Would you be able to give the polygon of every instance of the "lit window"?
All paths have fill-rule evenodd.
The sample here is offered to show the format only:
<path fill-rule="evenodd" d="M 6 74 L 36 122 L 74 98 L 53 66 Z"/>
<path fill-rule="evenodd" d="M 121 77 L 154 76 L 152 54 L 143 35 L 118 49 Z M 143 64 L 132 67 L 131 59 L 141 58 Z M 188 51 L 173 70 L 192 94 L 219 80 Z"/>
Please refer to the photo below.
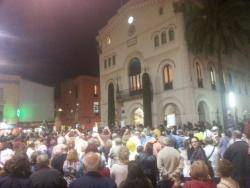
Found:
<path fill-rule="evenodd" d="M 106 39 L 107 44 L 110 45 L 111 43 L 111 38 L 108 36 Z"/>
<path fill-rule="evenodd" d="M 128 24 L 132 24 L 134 21 L 134 17 L 132 16 L 131 15 L 128 19 Z"/>
<path fill-rule="evenodd" d="M 169 37 L 169 41 L 173 41 L 175 38 L 175 36 L 174 29 L 171 27 L 168 32 Z"/>
<path fill-rule="evenodd" d="M 100 110 L 100 106 L 99 102 L 95 101 L 93 103 L 93 113 L 95 114 L 99 114 Z"/>
<path fill-rule="evenodd" d="M 173 89 L 173 70 L 171 66 L 172 65 L 165 65 L 163 69 L 163 74 L 164 84 L 164 88 L 165 90 L 172 89 Z"/>
<path fill-rule="evenodd" d="M 210 70 L 210 74 L 211 84 L 212 89 L 215 90 L 216 89 L 216 85 L 215 74 L 213 69 L 211 66 Z"/>
<path fill-rule="evenodd" d="M 133 58 L 130 63 L 129 70 L 129 79 L 130 87 L 130 91 L 135 91 L 140 90 L 142 89 L 141 76 L 141 64 L 138 58 Z"/>
<path fill-rule="evenodd" d="M 196 63 L 196 67 L 197 75 L 198 86 L 199 88 L 203 88 L 203 81 L 202 77 L 201 68 L 199 63 Z"/>
<path fill-rule="evenodd" d="M 161 34 L 161 40 L 162 44 L 168 43 L 167 42 L 166 32 L 164 30 Z"/>
<path fill-rule="evenodd" d="M 71 95 L 72 94 L 72 90 L 69 90 L 69 94 Z"/>
<path fill-rule="evenodd" d="M 157 34 L 154 38 L 154 45 L 155 47 L 159 47 L 159 36 Z"/>
<path fill-rule="evenodd" d="M 98 89 L 97 85 L 94 85 L 94 96 L 95 96 L 99 95 L 97 93 L 97 89 Z"/>
<path fill-rule="evenodd" d="M 114 54 L 112 57 L 112 62 L 114 66 L 116 63 L 116 59 Z"/>

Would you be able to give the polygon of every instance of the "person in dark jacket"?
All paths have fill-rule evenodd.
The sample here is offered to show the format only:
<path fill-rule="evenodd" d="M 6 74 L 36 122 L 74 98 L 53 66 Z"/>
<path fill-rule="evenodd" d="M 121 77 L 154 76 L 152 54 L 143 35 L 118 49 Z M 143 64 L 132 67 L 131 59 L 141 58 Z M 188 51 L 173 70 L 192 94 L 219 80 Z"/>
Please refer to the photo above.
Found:
<path fill-rule="evenodd" d="M 205 152 L 201 146 L 200 147 L 200 142 L 198 138 L 197 137 L 193 137 L 191 140 L 191 147 L 192 145 L 189 155 L 189 159 L 191 163 L 191 164 L 195 161 L 200 160 L 204 161 L 207 166 L 208 166 L 211 178 L 215 177 L 214 176 L 214 173 L 211 165 L 206 156 Z"/>
<path fill-rule="evenodd" d="M 63 165 L 67 157 L 67 151 L 68 149 L 65 145 L 62 149 L 62 152 L 57 154 L 52 158 L 51 165 L 53 168 L 58 170 L 62 175 L 64 174 L 63 169 Z"/>
<path fill-rule="evenodd" d="M 37 156 L 37 164 L 38 170 L 31 175 L 30 177 L 32 184 L 33 188 L 67 188 L 67 184 L 65 180 L 63 178 L 61 174 L 58 170 L 49 168 L 49 162 L 48 155 L 46 154 L 41 154 Z"/>
<path fill-rule="evenodd" d="M 248 155 L 248 148 L 249 148 L 248 144 L 244 141 L 241 140 L 242 136 L 241 132 L 236 130 L 236 131 L 233 132 L 234 143 L 230 146 L 229 147 L 224 154 L 224 159 L 226 159 L 233 163 L 234 168 L 233 171 L 232 176 L 240 185 L 240 187 L 244 187 L 246 177 L 248 168 L 247 161 L 249 156 Z"/>
<path fill-rule="evenodd" d="M 109 177 L 102 177 L 100 173 L 98 171 L 101 163 L 101 159 L 99 154 L 98 153 L 90 152 L 84 156 L 84 164 L 85 176 L 83 176 L 75 180 L 70 184 L 69 188 L 83 188 L 81 187 L 88 188 L 116 188 L 116 185 L 114 181 Z"/>
<path fill-rule="evenodd" d="M 149 142 L 148 142 L 145 147 L 145 151 L 139 154 L 138 159 L 137 158 L 139 165 L 140 166 L 145 176 L 146 176 L 150 179 L 152 183 L 154 188 L 158 187 L 157 186 L 157 176 L 158 172 L 157 165 L 157 159 L 153 154 L 153 144 Z"/>
<path fill-rule="evenodd" d="M 153 186 L 151 182 L 143 173 L 142 169 L 140 167 L 137 162 L 133 161 L 130 161 L 128 165 L 128 175 L 125 181 L 124 181 L 120 184 L 119 188 L 153 188 Z"/>
<path fill-rule="evenodd" d="M 6 176 L 0 178 L 0 187 L 3 188 L 32 188 L 32 186 L 31 182 L 29 178 L 30 172 L 31 174 L 30 169 L 29 162 L 27 156 L 26 156 L 22 154 L 17 154 L 19 155 L 14 155 L 12 158 L 5 163 L 4 169 Z"/>

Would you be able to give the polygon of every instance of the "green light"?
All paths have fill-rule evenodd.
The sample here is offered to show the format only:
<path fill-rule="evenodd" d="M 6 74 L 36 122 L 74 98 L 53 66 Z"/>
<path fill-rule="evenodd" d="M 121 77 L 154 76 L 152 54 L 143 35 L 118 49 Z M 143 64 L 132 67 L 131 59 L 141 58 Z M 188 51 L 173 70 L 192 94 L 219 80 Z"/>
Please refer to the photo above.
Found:
<path fill-rule="evenodd" d="M 16 119 L 16 110 L 15 106 L 10 104 L 6 104 L 5 106 L 4 104 L 4 114 L 3 116 L 5 121 L 15 121 Z"/>
<path fill-rule="evenodd" d="M 18 118 L 20 118 L 21 110 L 19 109 L 17 109 L 17 113 L 16 114 Z"/>
<path fill-rule="evenodd" d="M 24 104 L 26 105 L 22 105 L 19 110 L 19 121 L 27 122 L 28 121 L 32 121 L 33 117 L 33 115 L 32 106 L 28 104 Z"/>

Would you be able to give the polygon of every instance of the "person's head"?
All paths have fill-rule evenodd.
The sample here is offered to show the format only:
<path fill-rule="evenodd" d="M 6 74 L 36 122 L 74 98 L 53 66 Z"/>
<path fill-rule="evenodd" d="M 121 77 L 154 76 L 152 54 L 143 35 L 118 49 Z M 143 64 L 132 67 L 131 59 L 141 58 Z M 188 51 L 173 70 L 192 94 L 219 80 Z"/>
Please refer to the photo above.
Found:
<path fill-rule="evenodd" d="M 232 137 L 232 132 L 230 130 L 226 130 L 225 133 L 226 136 L 230 138 Z"/>
<path fill-rule="evenodd" d="M 145 177 L 142 170 L 138 164 L 139 163 L 134 162 L 136 161 L 132 161 L 128 163 L 128 172 L 127 179 L 136 179 L 143 178 Z"/>
<path fill-rule="evenodd" d="M 42 153 L 38 155 L 37 156 L 36 160 L 38 168 L 47 168 L 49 165 L 49 158 L 47 154 L 43 153 Z"/>
<path fill-rule="evenodd" d="M 6 161 L 4 168 L 6 173 L 12 176 L 19 177 L 29 177 L 29 176 L 31 173 L 30 168 L 30 164 L 28 160 L 27 156 L 19 154 L 15 154 L 10 160 Z"/>
<path fill-rule="evenodd" d="M 153 143 L 148 142 L 145 147 L 145 153 L 149 155 L 153 155 Z"/>
<path fill-rule="evenodd" d="M 98 148 L 96 144 L 92 143 L 88 143 L 88 145 L 85 151 L 85 153 L 92 152 L 98 152 Z"/>
<path fill-rule="evenodd" d="M 71 162 L 75 162 L 79 161 L 78 156 L 78 154 L 76 150 L 74 149 L 72 149 L 68 151 L 67 158 L 66 159 Z"/>
<path fill-rule="evenodd" d="M 84 159 L 83 163 L 85 168 L 84 168 L 86 172 L 95 171 L 97 171 L 99 168 L 101 164 L 100 154 L 98 153 L 91 152 L 87 153 L 84 157 Z"/>
<path fill-rule="evenodd" d="M 122 144 L 122 142 L 121 138 L 115 138 L 114 140 L 115 142 L 116 147 L 117 146 Z"/>
<path fill-rule="evenodd" d="M 206 180 L 210 179 L 209 173 L 209 169 L 207 165 L 206 165 L 204 161 L 200 160 L 197 160 L 196 162 L 195 160 L 191 166 L 190 173 L 191 178 L 197 180 L 204 181 L 208 181 Z"/>
<path fill-rule="evenodd" d="M 119 160 L 123 163 L 128 163 L 129 159 L 129 149 L 128 151 L 127 147 L 123 146 L 119 149 L 118 154 L 118 156 Z"/>
<path fill-rule="evenodd" d="M 161 137 L 159 141 L 160 141 L 161 145 L 164 147 L 165 146 L 174 147 L 174 143 L 172 138 L 169 136 L 165 136 L 167 137 Z"/>
<path fill-rule="evenodd" d="M 194 149 L 197 149 L 199 147 L 200 143 L 198 138 L 197 137 L 193 137 L 191 140 L 191 144 Z"/>
<path fill-rule="evenodd" d="M 70 150 L 75 148 L 75 141 L 71 140 L 67 143 L 68 150 L 69 149 Z"/>
<path fill-rule="evenodd" d="M 218 169 L 217 169 L 219 176 L 223 178 L 230 177 L 232 173 L 233 169 L 233 164 L 229 161 L 225 159 L 221 160 L 218 162 Z"/>
<path fill-rule="evenodd" d="M 233 130 L 233 138 L 236 139 L 241 139 L 242 138 L 242 134 L 239 130 L 235 130 L 234 132 Z"/>

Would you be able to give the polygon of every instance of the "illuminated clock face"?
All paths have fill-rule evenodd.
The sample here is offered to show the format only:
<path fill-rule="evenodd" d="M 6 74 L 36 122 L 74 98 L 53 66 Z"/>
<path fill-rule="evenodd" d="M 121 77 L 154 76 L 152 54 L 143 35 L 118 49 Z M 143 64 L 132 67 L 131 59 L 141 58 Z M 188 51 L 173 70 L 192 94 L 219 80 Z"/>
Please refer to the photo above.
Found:
<path fill-rule="evenodd" d="M 133 36 L 135 34 L 136 30 L 135 25 L 130 25 L 128 31 L 128 36 Z"/>

